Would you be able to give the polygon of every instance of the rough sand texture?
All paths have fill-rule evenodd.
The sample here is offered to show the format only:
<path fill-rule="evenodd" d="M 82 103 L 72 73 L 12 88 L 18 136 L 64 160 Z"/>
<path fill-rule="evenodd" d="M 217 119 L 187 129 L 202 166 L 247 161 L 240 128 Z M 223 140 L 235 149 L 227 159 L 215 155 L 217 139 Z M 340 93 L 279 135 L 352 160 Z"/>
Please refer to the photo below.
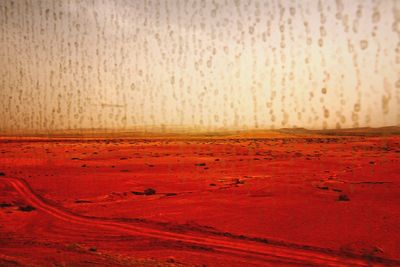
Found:
<path fill-rule="evenodd" d="M 62 139 L 58 140 L 28 139 L 0 140 L 0 244 L 0 266 L 203 266 L 320 266 L 400 266 L 400 138 L 396 136 L 379 137 L 347 136 L 270 137 L 262 138 L 137 139 Z"/>

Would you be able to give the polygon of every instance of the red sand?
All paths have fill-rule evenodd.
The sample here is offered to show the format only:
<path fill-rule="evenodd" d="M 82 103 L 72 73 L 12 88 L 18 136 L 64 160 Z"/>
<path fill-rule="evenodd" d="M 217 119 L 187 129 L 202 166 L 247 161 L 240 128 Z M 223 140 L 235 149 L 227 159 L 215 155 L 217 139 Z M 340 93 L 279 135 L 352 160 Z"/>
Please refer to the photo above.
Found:
<path fill-rule="evenodd" d="M 0 181 L 0 266 L 258 266 L 400 266 L 400 137 L 311 137 L 240 139 L 157 139 L 67 140 L 25 139 L 0 140 Z M 156 192 L 148 195 L 142 193 L 150 187 Z"/>

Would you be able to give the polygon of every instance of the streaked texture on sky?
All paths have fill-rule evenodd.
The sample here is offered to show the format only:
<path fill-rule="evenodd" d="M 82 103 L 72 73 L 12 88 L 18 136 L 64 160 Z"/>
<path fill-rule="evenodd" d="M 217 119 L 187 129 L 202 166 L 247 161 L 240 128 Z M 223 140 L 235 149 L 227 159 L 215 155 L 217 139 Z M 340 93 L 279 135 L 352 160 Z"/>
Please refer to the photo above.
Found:
<path fill-rule="evenodd" d="M 46 132 L 63 129 L 77 129 L 150 130 L 177 127 L 193 130 L 263 129 L 296 127 L 317 128 L 375 127 L 400 124 L 400 1 L 392 0 L 256 1 L 218 0 L 149 0 L 145 1 L 115 0 L 80 1 L 76 0 L 0 0 L 0 131 L 22 132 L 29 131 Z"/>

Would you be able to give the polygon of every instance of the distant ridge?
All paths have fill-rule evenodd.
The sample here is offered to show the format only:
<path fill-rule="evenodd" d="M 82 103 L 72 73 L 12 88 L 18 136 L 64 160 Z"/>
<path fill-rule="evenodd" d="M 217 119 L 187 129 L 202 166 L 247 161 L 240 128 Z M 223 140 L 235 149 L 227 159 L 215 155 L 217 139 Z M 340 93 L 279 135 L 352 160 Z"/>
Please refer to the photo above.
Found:
<path fill-rule="evenodd" d="M 12 132 L 0 133 L 0 137 L 7 138 L 11 137 L 20 138 L 26 137 L 39 138 L 262 138 L 285 137 L 295 136 L 299 137 L 316 136 L 383 136 L 400 135 L 400 126 L 387 126 L 375 128 L 369 127 L 319 130 L 302 128 L 292 128 L 249 130 L 222 130 L 208 131 L 191 129 L 185 130 L 184 128 L 161 131 L 157 130 L 139 131 L 124 129 L 88 129 L 66 130 L 59 130 L 44 132 Z"/>
<path fill-rule="evenodd" d="M 369 127 L 351 128 L 337 129 L 315 130 L 311 130 L 303 128 L 283 128 L 276 131 L 289 134 L 315 134 L 322 135 L 345 136 L 379 136 L 396 135 L 400 135 L 400 126 L 387 126 L 385 127 L 381 127 L 375 128 Z"/>

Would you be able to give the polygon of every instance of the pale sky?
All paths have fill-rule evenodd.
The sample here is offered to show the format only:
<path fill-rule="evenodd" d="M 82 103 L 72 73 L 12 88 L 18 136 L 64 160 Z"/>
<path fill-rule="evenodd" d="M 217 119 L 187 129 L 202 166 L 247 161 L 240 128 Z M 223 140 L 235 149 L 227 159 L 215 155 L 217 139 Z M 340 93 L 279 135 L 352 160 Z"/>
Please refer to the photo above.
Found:
<path fill-rule="evenodd" d="M 177 0 L 97 0 L 87 1 L 69 0 L 0 0 L 0 132 L 48 132 L 53 130 L 74 129 L 150 130 L 180 127 L 185 129 L 211 131 L 300 127 L 316 129 L 400 125 L 400 0 L 299 1 Z"/>

